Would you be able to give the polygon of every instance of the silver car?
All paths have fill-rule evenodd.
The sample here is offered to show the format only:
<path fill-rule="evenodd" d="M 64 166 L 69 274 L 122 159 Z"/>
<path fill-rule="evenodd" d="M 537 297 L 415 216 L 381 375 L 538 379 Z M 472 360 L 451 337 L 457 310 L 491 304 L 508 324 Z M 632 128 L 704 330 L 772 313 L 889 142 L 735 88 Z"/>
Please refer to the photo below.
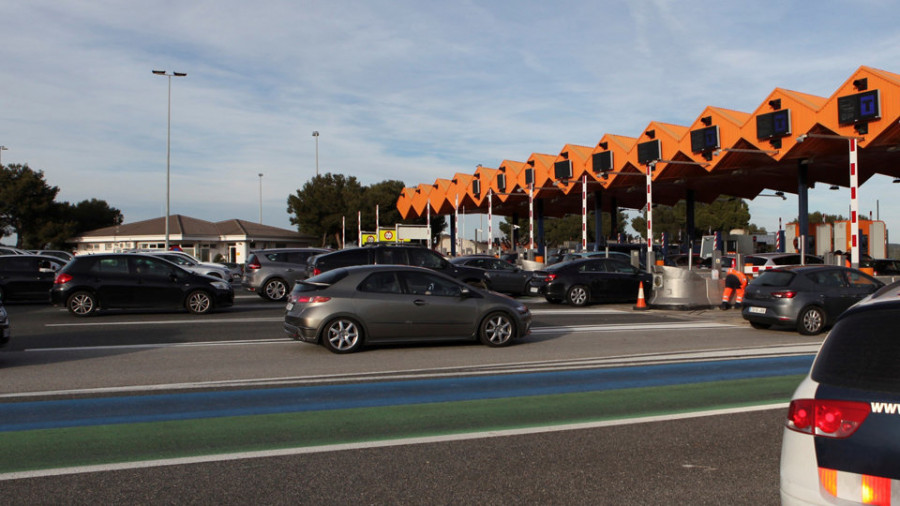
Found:
<path fill-rule="evenodd" d="M 195 273 L 211 276 L 230 282 L 235 281 L 229 268 L 221 264 L 200 261 L 186 253 L 174 251 L 150 251 L 145 253 L 166 259 L 180 266 L 185 269 Z"/>
<path fill-rule="evenodd" d="M 311 343 L 320 343 L 334 353 L 349 353 L 359 350 L 364 344 L 471 339 L 492 347 L 505 346 L 530 332 L 531 314 L 527 306 L 506 296 L 473 287 L 430 269 L 396 265 L 368 265 L 337 268 L 296 284 L 287 303 L 283 329 L 294 339 Z"/>
<path fill-rule="evenodd" d="M 251 253 L 244 268 L 242 284 L 248 290 L 256 293 L 265 299 L 273 301 L 282 301 L 286 299 L 295 283 L 307 278 L 307 261 L 313 256 L 331 251 L 327 249 L 315 248 L 279 248 L 273 249 L 256 250 Z"/>

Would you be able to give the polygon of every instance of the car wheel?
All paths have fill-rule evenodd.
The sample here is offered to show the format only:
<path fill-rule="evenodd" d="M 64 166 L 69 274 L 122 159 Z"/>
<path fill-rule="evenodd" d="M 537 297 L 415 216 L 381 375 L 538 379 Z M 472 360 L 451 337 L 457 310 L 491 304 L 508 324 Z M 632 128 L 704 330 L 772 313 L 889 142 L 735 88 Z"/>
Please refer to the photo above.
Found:
<path fill-rule="evenodd" d="M 361 347 L 363 340 L 363 333 L 358 323 L 348 318 L 343 317 L 332 320 L 328 323 L 323 331 L 322 342 L 329 351 L 341 354 L 355 352 Z"/>
<path fill-rule="evenodd" d="M 587 288 L 581 285 L 575 285 L 568 290 L 567 295 L 567 300 L 571 305 L 576 306 L 585 306 L 588 302 L 589 296 Z"/>
<path fill-rule="evenodd" d="M 97 311 L 97 304 L 96 297 L 89 292 L 83 291 L 79 291 L 70 296 L 67 301 L 66 305 L 71 314 L 78 316 L 89 316 Z"/>
<path fill-rule="evenodd" d="M 479 339 L 485 345 L 492 347 L 500 347 L 510 344 L 515 334 L 515 324 L 512 319 L 508 314 L 500 312 L 490 313 L 482 322 L 479 331 Z"/>
<path fill-rule="evenodd" d="M 263 291 L 264 297 L 272 301 L 279 301 L 287 299 L 288 292 L 287 285 L 285 281 L 279 278 L 275 278 L 266 282 Z"/>
<path fill-rule="evenodd" d="M 751 327 L 755 329 L 759 329 L 764 330 L 769 329 L 771 328 L 771 324 L 755 322 L 750 322 Z"/>
<path fill-rule="evenodd" d="M 820 333 L 824 330 L 825 322 L 825 313 L 820 307 L 810 306 L 803 309 L 800 313 L 797 323 L 797 329 L 800 334 L 807 335 L 815 335 Z"/>
<path fill-rule="evenodd" d="M 205 314 L 210 312 L 213 308 L 213 303 L 212 299 L 208 293 L 202 290 L 195 290 L 189 294 L 186 300 L 185 305 L 188 311 L 194 314 Z"/>

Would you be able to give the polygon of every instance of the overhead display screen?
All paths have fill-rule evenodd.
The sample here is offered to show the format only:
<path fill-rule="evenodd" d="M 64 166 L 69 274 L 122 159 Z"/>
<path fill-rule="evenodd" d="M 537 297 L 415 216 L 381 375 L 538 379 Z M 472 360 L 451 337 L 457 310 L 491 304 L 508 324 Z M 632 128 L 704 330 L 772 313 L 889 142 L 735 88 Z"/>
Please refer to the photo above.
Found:
<path fill-rule="evenodd" d="M 839 124 L 850 124 L 880 119 L 881 115 L 880 106 L 880 90 L 872 90 L 856 94 L 840 97 L 838 99 L 838 116 Z"/>
<path fill-rule="evenodd" d="M 791 135 L 791 118 L 790 109 L 784 109 L 756 116 L 757 130 L 757 138 L 763 140 L 787 136 Z"/>
<path fill-rule="evenodd" d="M 498 174 L 497 179 L 497 183 L 498 189 L 502 192 L 506 192 L 506 175 L 501 173 L 502 174 Z"/>
<path fill-rule="evenodd" d="M 660 141 L 658 139 L 637 144 L 638 154 L 638 163 L 646 165 L 650 162 L 661 159 Z"/>
<path fill-rule="evenodd" d="M 712 151 L 720 148 L 720 144 L 719 129 L 717 125 L 713 125 L 705 128 L 690 131 L 691 139 L 691 146 L 692 152 L 697 153 Z"/>
<path fill-rule="evenodd" d="M 592 164 L 594 173 L 599 173 L 611 171 L 613 167 L 613 154 L 611 150 L 592 154 Z"/>
<path fill-rule="evenodd" d="M 525 181 L 526 185 L 530 185 L 534 184 L 535 180 L 534 179 L 534 168 L 529 168 L 525 170 Z"/>
<path fill-rule="evenodd" d="M 571 160 L 563 160 L 555 162 L 554 167 L 554 174 L 556 180 L 567 180 L 573 177 L 572 165 Z"/>

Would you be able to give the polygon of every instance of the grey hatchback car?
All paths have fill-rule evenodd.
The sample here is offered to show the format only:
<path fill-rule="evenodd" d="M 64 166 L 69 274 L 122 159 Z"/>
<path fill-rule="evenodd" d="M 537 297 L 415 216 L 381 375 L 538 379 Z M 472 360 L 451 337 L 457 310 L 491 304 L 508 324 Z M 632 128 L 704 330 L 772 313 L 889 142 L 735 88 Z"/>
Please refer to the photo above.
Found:
<path fill-rule="evenodd" d="M 855 303 L 884 286 L 882 282 L 858 270 L 835 265 L 817 265 L 775 268 L 763 272 L 746 286 L 741 315 L 755 328 L 766 329 L 776 325 L 795 326 L 798 332 L 805 335 L 817 335 L 834 323 L 838 316 Z"/>
<path fill-rule="evenodd" d="M 336 268 L 298 283 L 291 293 L 284 317 L 284 330 L 293 339 L 313 343 L 320 343 L 333 353 L 348 353 L 356 351 L 366 344 L 472 339 L 491 347 L 505 346 L 530 332 L 531 314 L 527 306 L 509 297 L 470 286 L 453 278 L 426 268 L 396 265 L 366 265 Z"/>
<path fill-rule="evenodd" d="M 245 265 L 242 281 L 243 286 L 248 290 L 256 293 L 265 299 L 272 301 L 281 301 L 285 300 L 296 282 L 307 278 L 307 261 L 313 256 L 331 251 L 323 248 L 279 248 L 252 251 Z"/>

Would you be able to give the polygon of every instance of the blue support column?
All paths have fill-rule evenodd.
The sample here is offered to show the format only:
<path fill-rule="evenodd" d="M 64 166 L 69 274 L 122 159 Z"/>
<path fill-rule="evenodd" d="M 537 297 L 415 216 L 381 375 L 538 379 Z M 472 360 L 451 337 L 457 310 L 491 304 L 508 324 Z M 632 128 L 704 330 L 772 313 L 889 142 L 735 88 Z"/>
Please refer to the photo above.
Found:
<path fill-rule="evenodd" d="M 594 192 L 594 209 L 595 215 L 594 226 L 595 230 L 594 237 L 595 237 L 594 244 L 594 251 L 599 251 L 601 247 L 605 247 L 606 243 L 606 239 L 603 233 L 602 202 L 602 192 L 598 190 Z"/>
<path fill-rule="evenodd" d="M 611 201 L 610 214 L 611 227 L 610 228 L 610 237 L 614 238 L 616 242 L 622 242 L 619 240 L 618 219 L 618 210 L 617 201 L 614 197 Z"/>
<path fill-rule="evenodd" d="M 686 242 L 688 246 L 688 250 L 686 253 L 691 254 L 693 253 L 695 234 L 695 194 L 693 190 L 687 190 L 686 197 L 686 231 L 687 235 Z"/>
<path fill-rule="evenodd" d="M 450 235 L 451 243 L 450 252 L 450 256 L 455 257 L 456 255 L 457 233 L 455 220 L 453 219 L 453 215 L 449 216 L 450 226 Z"/>
<path fill-rule="evenodd" d="M 802 158 L 798 163 L 798 233 L 804 237 L 806 246 L 802 251 L 809 254 L 809 236 L 808 197 L 808 161 Z M 801 245 L 798 240 L 797 248 L 801 251 Z"/>

